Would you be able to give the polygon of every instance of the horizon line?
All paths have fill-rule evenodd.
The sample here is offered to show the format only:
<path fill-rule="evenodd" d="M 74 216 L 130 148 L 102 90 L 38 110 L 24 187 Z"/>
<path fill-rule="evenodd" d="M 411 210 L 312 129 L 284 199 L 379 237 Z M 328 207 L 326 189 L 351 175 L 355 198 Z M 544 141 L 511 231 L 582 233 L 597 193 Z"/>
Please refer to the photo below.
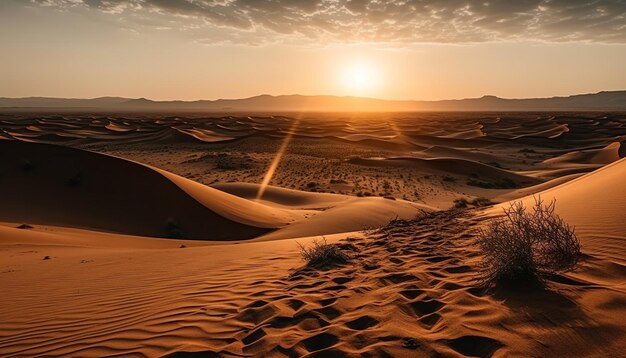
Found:
<path fill-rule="evenodd" d="M 66 97 L 44 96 L 32 96 L 14 97 L 0 96 L 0 99 L 48 99 L 71 100 L 93 100 L 109 98 L 114 98 L 130 100 L 145 100 L 153 102 L 200 102 L 204 101 L 208 102 L 212 102 L 228 100 L 243 100 L 261 97 L 271 97 L 275 98 L 280 97 L 328 97 L 345 98 L 397 102 L 427 102 L 456 101 L 489 98 L 495 98 L 505 100 L 530 100 L 543 99 L 564 98 L 576 96 L 593 95 L 610 92 L 626 92 L 626 88 L 616 90 L 602 90 L 595 92 L 576 93 L 563 95 L 558 95 L 543 97 L 517 97 L 509 98 L 491 94 L 485 94 L 479 97 L 448 98 L 438 99 L 391 99 L 363 96 L 348 95 L 318 94 L 312 95 L 296 93 L 290 94 L 270 94 L 264 93 L 245 97 L 231 98 L 201 99 L 153 99 L 145 97 L 129 97 L 110 95 L 91 97 Z"/>

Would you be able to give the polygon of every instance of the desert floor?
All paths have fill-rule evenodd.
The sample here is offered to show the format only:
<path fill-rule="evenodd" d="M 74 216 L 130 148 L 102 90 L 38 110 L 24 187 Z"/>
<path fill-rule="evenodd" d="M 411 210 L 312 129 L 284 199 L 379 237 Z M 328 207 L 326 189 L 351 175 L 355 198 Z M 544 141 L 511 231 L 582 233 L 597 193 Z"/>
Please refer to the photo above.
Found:
<path fill-rule="evenodd" d="M 626 115 L 613 113 L 492 113 L 308 114 L 232 116 L 127 114 L 3 114 L 0 122 L 0 356 L 40 356 L 222 356 L 226 357 L 461 356 L 495 357 L 508 356 L 621 356 L 626 350 L 626 144 Z M 557 200 L 557 212 L 576 229 L 584 255 L 575 271 L 550 276 L 545 287 L 515 287 L 486 289 L 479 285 L 476 233 L 514 200 L 531 204 L 534 195 Z M 298 247 L 323 238 L 351 256 L 349 263 L 321 269 L 306 267 Z"/>

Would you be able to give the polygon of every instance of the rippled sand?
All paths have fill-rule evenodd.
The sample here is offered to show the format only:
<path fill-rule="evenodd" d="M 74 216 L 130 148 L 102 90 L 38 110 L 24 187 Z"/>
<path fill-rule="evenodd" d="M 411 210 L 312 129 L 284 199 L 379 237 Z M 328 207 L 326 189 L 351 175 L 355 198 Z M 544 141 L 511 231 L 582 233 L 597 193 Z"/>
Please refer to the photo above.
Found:
<path fill-rule="evenodd" d="M 202 356 L 408 356 L 619 356 L 625 349 L 626 241 L 626 115 L 595 113 L 527 114 L 469 113 L 352 115 L 340 114 L 241 117 L 1 114 L 0 124 L 0 212 L 0 356 L 158 356 L 196 352 Z M 578 230 L 584 256 L 578 270 L 548 278 L 547 289 L 483 290 L 477 283 L 476 231 L 512 200 L 532 201 L 532 194 L 557 199 L 557 211 Z M 348 264 L 323 270 L 304 268 L 297 246 L 323 236 L 354 257 Z M 260 183 L 278 156 L 273 176 L 259 198 Z M 448 210 L 459 197 L 469 200 L 469 208 Z"/>

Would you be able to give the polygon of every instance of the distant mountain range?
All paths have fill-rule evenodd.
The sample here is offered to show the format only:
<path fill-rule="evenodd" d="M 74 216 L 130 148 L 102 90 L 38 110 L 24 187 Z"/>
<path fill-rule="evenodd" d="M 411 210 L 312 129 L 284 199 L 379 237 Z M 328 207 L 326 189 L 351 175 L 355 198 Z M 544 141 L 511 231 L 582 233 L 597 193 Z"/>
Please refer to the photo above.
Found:
<path fill-rule="evenodd" d="M 626 90 L 624 91 L 605 91 L 592 94 L 583 94 L 561 97 L 518 99 L 506 99 L 493 96 L 453 100 L 425 101 L 401 101 L 354 97 L 326 96 L 282 95 L 278 96 L 264 95 L 241 99 L 229 99 L 186 101 L 155 101 L 143 98 L 135 99 L 116 97 L 105 97 L 90 99 L 73 99 L 38 97 L 16 98 L 0 98 L 0 111 L 91 111 L 114 112 L 290 112 L 321 112 L 348 111 L 352 112 L 401 111 L 626 111 Z"/>

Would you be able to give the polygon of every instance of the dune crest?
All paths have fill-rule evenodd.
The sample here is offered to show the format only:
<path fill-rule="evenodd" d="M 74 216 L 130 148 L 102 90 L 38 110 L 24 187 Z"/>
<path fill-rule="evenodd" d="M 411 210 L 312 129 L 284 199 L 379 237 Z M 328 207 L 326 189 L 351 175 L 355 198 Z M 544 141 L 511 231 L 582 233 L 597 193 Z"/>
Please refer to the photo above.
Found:
<path fill-rule="evenodd" d="M 110 156 L 64 147 L 15 141 L 2 141 L 0 145 L 1 170 L 5 173 L 0 178 L 0 185 L 13 189 L 1 200 L 2 216 L 0 220 L 82 228 L 88 228 L 143 236 L 222 240 L 235 240 L 250 239 L 268 231 L 268 225 L 274 228 L 283 225 L 281 221 L 253 220 L 257 226 L 236 221 L 236 215 L 225 218 L 180 188 L 190 184 L 180 177 L 178 186 L 171 179 L 177 180 L 173 174 L 169 178 L 146 166 Z M 217 190 L 206 187 L 192 191 L 197 195 L 203 194 L 203 198 L 221 194 Z M 231 198 L 222 198 L 221 203 L 227 203 Z M 250 210 L 250 218 L 259 217 Z M 231 202 L 231 208 L 237 205 Z M 232 197 L 235 202 L 240 199 Z"/>
<path fill-rule="evenodd" d="M 611 163 L 620 159 L 620 150 L 621 146 L 620 142 L 614 142 L 601 149 L 591 149 L 569 152 L 563 155 L 543 161 L 543 164 L 550 166 L 588 164 L 606 165 Z"/>
<path fill-rule="evenodd" d="M 596 254 L 600 254 L 625 265 L 626 250 L 624 244 L 626 240 L 626 222 L 623 208 L 626 201 L 626 157 L 619 160 L 597 170 L 535 194 L 547 202 L 556 199 L 557 203 L 556 211 L 568 222 L 575 226 L 583 242 L 583 248 Z M 534 199 L 531 195 L 520 199 L 527 207 L 531 207 Z M 496 214 L 508 203 L 502 203 L 489 211 Z"/>
<path fill-rule="evenodd" d="M 263 201 L 253 200 L 252 193 L 258 192 L 258 187 L 252 184 L 226 185 L 231 191 L 249 195 L 236 196 L 204 185 L 160 169 L 110 156 L 54 145 L 7 141 L 0 143 L 1 169 L 8 174 L 0 177 L 0 184 L 14 189 L 0 204 L 2 210 L 1 221 L 20 222 L 106 231 L 133 235 L 219 241 L 252 239 L 281 228 L 286 229 L 264 238 L 288 238 L 356 231 L 383 224 L 396 217 L 412 218 L 422 210 L 433 210 L 427 206 L 380 198 L 353 198 L 341 195 L 309 193 L 271 187 Z M 331 214 L 319 211 L 334 208 Z M 315 217 L 313 222 L 304 224 L 299 222 L 308 221 Z M 364 216 L 363 212 L 370 212 L 370 217 Z"/>

